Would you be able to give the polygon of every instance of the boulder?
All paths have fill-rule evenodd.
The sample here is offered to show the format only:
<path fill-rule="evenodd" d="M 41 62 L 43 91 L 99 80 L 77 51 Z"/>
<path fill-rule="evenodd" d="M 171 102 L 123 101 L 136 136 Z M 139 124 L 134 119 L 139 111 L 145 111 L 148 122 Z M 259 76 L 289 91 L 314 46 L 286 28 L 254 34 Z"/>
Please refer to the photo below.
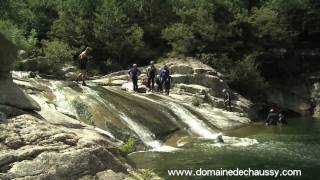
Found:
<path fill-rule="evenodd" d="M 190 66 L 182 64 L 177 65 L 179 64 L 175 65 L 173 65 L 169 67 L 170 72 L 173 74 L 193 74 L 194 72 L 193 68 Z"/>
<path fill-rule="evenodd" d="M 6 114 L 0 111 L 0 121 L 5 121 L 7 117 Z M 0 109 L 1 111 L 1 106 Z"/>
<path fill-rule="evenodd" d="M 28 57 L 28 53 L 24 50 L 19 50 L 18 53 L 18 58 L 21 60 L 29 58 Z"/>
<path fill-rule="evenodd" d="M 5 79 L 0 79 L 0 93 L 1 91 L 0 98 L 0 104 L 2 105 L 11 106 L 11 107 L 23 110 L 31 111 L 34 110 L 40 110 L 40 106 L 31 98 L 24 92 L 15 84 L 13 82 L 11 78 L 7 78 Z"/>
<path fill-rule="evenodd" d="M 10 106 L 0 104 L 0 112 L 1 112 L 5 115 L 10 117 L 20 115 L 26 113 L 23 110 Z"/>
<path fill-rule="evenodd" d="M 108 171 L 103 171 L 96 174 L 97 179 L 100 180 L 107 180 L 105 179 L 111 180 L 115 180 L 124 179 L 125 177 L 125 175 L 120 173 L 115 173 L 115 172 L 111 170 L 106 170 Z"/>
<path fill-rule="evenodd" d="M 34 110 L 40 110 L 40 106 L 32 99 L 20 89 L 17 85 L 13 83 L 10 73 L 12 66 L 16 59 L 17 55 L 17 50 L 14 44 L 6 39 L 0 33 L 0 60 L 2 65 L 0 67 L 0 100 L 1 110 L 6 111 L 3 113 L 9 113 L 6 115 L 12 115 L 19 114 L 23 110 L 31 111 Z"/>
<path fill-rule="evenodd" d="M 93 80 L 93 82 L 94 82 L 102 86 L 121 86 L 126 83 L 128 82 L 128 78 L 127 78 L 124 80 L 120 78 L 119 79 L 117 75 L 115 78 L 105 78 Z"/>
<path fill-rule="evenodd" d="M 14 69 L 18 71 L 27 71 L 38 72 L 42 77 L 59 78 L 65 78 L 65 74 L 75 71 L 75 67 L 71 66 L 65 66 L 65 67 L 60 63 L 53 61 L 50 59 L 46 57 L 34 57 L 36 58 L 26 59 L 17 62 Z"/>
<path fill-rule="evenodd" d="M 38 60 L 36 59 L 25 59 L 20 61 L 19 61 L 15 67 L 15 69 L 22 71 L 37 71 L 38 69 Z"/>
<path fill-rule="evenodd" d="M 289 88 L 286 90 L 272 89 L 268 91 L 268 102 L 271 104 L 275 104 L 284 109 L 290 110 L 300 114 L 301 115 L 306 115 L 310 114 L 312 107 L 310 103 L 308 98 L 305 97 L 303 92 L 293 92 L 293 89 Z"/>
<path fill-rule="evenodd" d="M 194 94 L 204 94 L 209 93 L 210 89 L 206 87 L 200 85 L 192 84 L 176 84 L 175 86 L 180 89 L 184 91 L 184 92 L 188 92 Z"/>
<path fill-rule="evenodd" d="M 210 92 L 213 96 L 223 97 L 222 89 L 229 89 L 228 85 L 221 79 L 219 77 L 207 74 L 201 74 L 189 75 L 173 74 L 172 77 L 172 83 L 175 84 L 194 84 L 203 86 L 211 89 Z"/>
<path fill-rule="evenodd" d="M 132 82 L 129 82 L 122 84 L 121 89 L 126 91 L 131 92 L 133 91 L 133 86 Z M 138 92 L 141 93 L 146 93 L 148 88 L 146 86 L 139 84 L 138 85 Z"/>
<path fill-rule="evenodd" d="M 55 179 L 78 179 L 85 176 L 98 174 L 97 177 L 128 177 L 127 169 L 131 167 L 126 164 L 119 154 L 116 149 L 117 144 L 112 142 L 88 126 L 68 128 L 63 125 L 56 125 L 48 123 L 45 119 L 41 120 L 30 115 L 24 115 L 9 119 L 7 123 L 0 124 L 0 146 L 3 148 L 0 148 L 0 179 Z M 108 173 L 99 173 L 105 171 Z"/>
<path fill-rule="evenodd" d="M 1 34 L 0 35 L 0 60 L 1 64 L 0 69 L 0 77 L 8 77 L 9 75 L 9 73 L 12 68 L 14 63 L 15 63 L 17 56 L 17 49 L 13 43 L 8 40 Z"/>

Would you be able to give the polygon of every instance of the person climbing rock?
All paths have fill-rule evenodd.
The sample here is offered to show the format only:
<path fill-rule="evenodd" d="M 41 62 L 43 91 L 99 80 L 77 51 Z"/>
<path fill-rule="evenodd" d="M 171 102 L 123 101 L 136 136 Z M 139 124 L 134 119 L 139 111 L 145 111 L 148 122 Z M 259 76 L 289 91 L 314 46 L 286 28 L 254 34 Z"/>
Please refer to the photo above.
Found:
<path fill-rule="evenodd" d="M 288 124 L 286 116 L 282 113 L 279 113 L 279 120 L 278 118 L 279 123 L 284 125 Z"/>
<path fill-rule="evenodd" d="M 133 88 L 134 92 L 138 92 L 138 77 L 140 76 L 141 72 L 137 67 L 137 64 L 133 64 L 132 68 L 128 71 L 128 73 L 133 83 Z"/>
<path fill-rule="evenodd" d="M 149 91 L 154 91 L 154 87 L 155 79 L 157 74 L 157 70 L 155 66 L 154 65 L 154 61 L 152 61 L 151 60 L 150 65 L 147 69 L 148 85 L 147 85 L 149 89 Z"/>
<path fill-rule="evenodd" d="M 77 84 L 80 78 L 82 81 L 82 85 L 86 86 L 85 80 L 86 78 L 86 72 L 87 62 L 90 57 L 91 51 L 92 53 L 92 49 L 91 47 L 87 47 L 79 56 L 80 73 L 79 74 L 76 79 Z"/>
<path fill-rule="evenodd" d="M 170 90 L 170 74 L 169 69 L 167 65 L 164 65 L 164 66 L 160 73 L 160 84 L 161 88 L 159 89 L 163 90 L 164 87 L 167 95 L 169 94 L 168 88 L 168 85 Z"/>
<path fill-rule="evenodd" d="M 230 112 L 232 110 L 231 105 L 231 97 L 229 91 L 228 91 L 225 89 L 222 90 L 222 91 L 224 95 L 224 104 L 225 108 L 229 110 Z"/>
<path fill-rule="evenodd" d="M 279 117 L 278 115 L 273 108 L 271 108 L 267 117 L 266 121 L 266 125 L 277 125 L 277 124 Z"/>

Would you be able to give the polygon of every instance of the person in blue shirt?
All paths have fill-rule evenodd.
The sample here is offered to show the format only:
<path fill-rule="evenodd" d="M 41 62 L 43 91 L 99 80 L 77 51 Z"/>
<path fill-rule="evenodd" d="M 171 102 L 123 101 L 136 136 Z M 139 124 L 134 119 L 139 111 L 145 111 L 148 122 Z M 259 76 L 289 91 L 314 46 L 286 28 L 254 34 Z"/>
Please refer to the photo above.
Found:
<path fill-rule="evenodd" d="M 140 76 L 141 72 L 137 67 L 137 64 L 133 64 L 133 66 L 128 72 L 129 75 L 133 83 L 133 88 L 134 92 L 138 92 L 138 77 Z"/>
<path fill-rule="evenodd" d="M 162 88 L 160 89 L 163 89 L 164 86 L 167 95 L 169 95 L 170 86 L 171 80 L 169 69 L 167 65 L 164 65 L 164 66 L 160 73 L 160 85 Z"/>

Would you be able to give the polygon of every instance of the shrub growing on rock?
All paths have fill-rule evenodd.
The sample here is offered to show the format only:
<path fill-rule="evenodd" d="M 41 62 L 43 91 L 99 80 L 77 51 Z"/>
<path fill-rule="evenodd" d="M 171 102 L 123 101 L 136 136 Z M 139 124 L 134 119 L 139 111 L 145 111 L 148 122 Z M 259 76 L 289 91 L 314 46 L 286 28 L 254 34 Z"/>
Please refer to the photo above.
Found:
<path fill-rule="evenodd" d="M 153 170 L 151 169 L 143 169 L 140 174 L 142 179 L 145 180 L 150 180 L 155 174 Z"/>
<path fill-rule="evenodd" d="M 134 152 L 135 150 L 135 143 L 134 139 L 130 136 L 127 142 L 120 147 L 120 150 L 121 154 L 125 156 L 129 154 L 130 153 Z"/>
<path fill-rule="evenodd" d="M 44 55 L 53 61 L 58 63 L 71 61 L 73 57 L 72 54 L 74 54 L 74 50 L 68 45 L 58 40 L 54 40 L 50 41 L 42 41 L 43 45 Z"/>
<path fill-rule="evenodd" d="M 200 97 L 194 96 L 191 101 L 192 105 L 197 107 L 200 106 L 201 102 L 202 104 L 202 99 Z"/>

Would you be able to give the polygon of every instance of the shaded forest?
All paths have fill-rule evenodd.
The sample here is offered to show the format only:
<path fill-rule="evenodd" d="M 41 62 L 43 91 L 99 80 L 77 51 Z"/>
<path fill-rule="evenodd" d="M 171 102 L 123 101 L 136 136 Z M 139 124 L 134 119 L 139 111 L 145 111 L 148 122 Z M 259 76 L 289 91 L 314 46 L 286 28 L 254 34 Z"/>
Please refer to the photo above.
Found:
<path fill-rule="evenodd" d="M 193 56 L 223 73 L 231 86 L 243 94 L 253 97 L 258 97 L 265 88 L 272 84 L 282 84 L 289 83 L 316 71 L 320 66 L 318 60 L 320 56 L 320 1 L 316 0 L 177 0 L 24 0 L 0 0 L 0 31 L 15 43 L 19 49 L 27 51 L 29 57 L 47 56 L 58 65 L 66 63 L 76 63 L 75 57 L 84 47 L 89 46 L 93 48 L 93 59 L 90 65 L 95 73 L 106 73 L 129 67 L 133 63 L 146 66 L 150 60 L 158 60 L 165 57 Z"/>

